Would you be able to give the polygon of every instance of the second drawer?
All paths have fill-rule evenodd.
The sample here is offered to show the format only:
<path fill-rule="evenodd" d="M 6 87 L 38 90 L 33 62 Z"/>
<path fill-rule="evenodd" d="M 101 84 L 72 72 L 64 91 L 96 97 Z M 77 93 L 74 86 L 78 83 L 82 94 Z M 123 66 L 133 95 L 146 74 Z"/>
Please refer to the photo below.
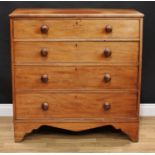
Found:
<path fill-rule="evenodd" d="M 100 65 L 96 66 L 78 65 L 72 65 L 70 66 L 16 66 L 15 77 L 15 88 L 18 89 L 136 89 L 137 87 L 137 67 L 135 66 L 104 66 Z"/>
<path fill-rule="evenodd" d="M 86 62 L 101 63 L 112 64 L 110 63 L 121 64 L 137 64 L 138 60 L 138 52 L 139 42 L 15 42 L 14 47 L 15 62 L 16 64 L 21 63 L 39 63 L 60 62 Z"/>

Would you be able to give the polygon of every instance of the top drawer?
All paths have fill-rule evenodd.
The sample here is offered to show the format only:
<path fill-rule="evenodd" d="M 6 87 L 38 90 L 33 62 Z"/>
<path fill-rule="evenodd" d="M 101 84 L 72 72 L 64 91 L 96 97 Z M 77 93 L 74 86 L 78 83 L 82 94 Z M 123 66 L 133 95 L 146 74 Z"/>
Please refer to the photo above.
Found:
<path fill-rule="evenodd" d="M 138 39 L 139 37 L 139 20 L 137 19 L 84 19 L 56 19 L 53 18 L 49 19 L 19 19 L 13 20 L 14 33 L 13 34 L 14 39 Z"/>

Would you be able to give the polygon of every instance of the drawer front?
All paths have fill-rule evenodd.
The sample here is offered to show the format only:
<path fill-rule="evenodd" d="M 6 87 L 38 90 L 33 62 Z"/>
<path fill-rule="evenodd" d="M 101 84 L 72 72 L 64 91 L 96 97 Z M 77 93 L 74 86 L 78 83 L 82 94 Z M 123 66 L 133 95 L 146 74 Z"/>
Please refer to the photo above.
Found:
<path fill-rule="evenodd" d="M 110 38 L 115 39 L 123 38 L 128 39 L 138 39 L 139 37 L 139 20 L 137 19 L 104 19 L 106 20 L 98 19 L 67 19 L 56 19 L 52 18 L 54 19 L 41 19 L 37 20 L 33 19 L 29 20 L 23 19 L 19 20 L 15 20 L 13 21 L 14 31 L 14 36 L 13 34 L 14 39 L 36 39 L 34 38 L 43 39 L 49 39 L 47 38 L 56 39 L 106 39 Z"/>
<path fill-rule="evenodd" d="M 16 42 L 14 43 L 14 47 L 15 53 L 14 51 L 15 59 L 15 63 L 33 63 L 64 62 L 89 62 L 102 63 L 113 64 L 111 63 L 120 64 L 137 64 L 138 60 L 138 51 L 139 43 L 137 42 Z"/>
<path fill-rule="evenodd" d="M 15 76 L 15 88 L 18 89 L 112 89 L 136 89 L 137 87 L 137 67 L 131 66 L 99 66 L 90 66 L 82 65 L 80 66 L 18 66 L 16 67 Z"/>
<path fill-rule="evenodd" d="M 128 92 L 118 93 L 119 92 L 109 93 L 104 93 L 106 92 L 98 93 L 92 93 L 88 92 L 82 93 L 64 93 L 58 92 L 60 93 L 45 93 L 41 94 L 33 93 L 17 93 L 16 98 L 16 118 L 19 119 L 35 119 L 58 118 L 93 118 L 104 117 L 104 119 L 108 118 L 115 118 L 117 121 L 117 118 L 128 117 L 136 117 L 136 112 L 137 106 L 136 104 L 137 98 L 136 94 Z"/>

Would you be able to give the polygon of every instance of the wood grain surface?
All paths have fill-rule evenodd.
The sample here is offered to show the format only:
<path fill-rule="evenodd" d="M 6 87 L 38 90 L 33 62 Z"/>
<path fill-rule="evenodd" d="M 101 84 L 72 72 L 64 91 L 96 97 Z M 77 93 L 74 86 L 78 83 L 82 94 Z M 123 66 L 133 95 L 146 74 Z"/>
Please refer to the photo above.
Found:
<path fill-rule="evenodd" d="M 61 18 L 63 19 L 30 19 L 32 20 L 26 19 L 16 20 L 16 18 L 13 22 L 14 28 L 14 39 L 39 39 L 37 38 L 44 39 L 48 39 L 46 38 L 55 39 L 92 39 L 90 38 L 103 39 L 111 38 L 118 39 L 123 38 L 134 39 L 139 38 L 139 20 L 135 19 L 88 19 L 67 19 Z M 40 29 L 42 25 L 47 25 L 49 29 L 48 33 L 44 34 L 41 33 Z M 105 29 L 107 25 L 111 25 L 113 29 L 111 33 L 106 33 Z"/>
<path fill-rule="evenodd" d="M 144 15 L 138 11 L 137 11 L 133 9 L 96 9 L 90 8 L 92 9 L 87 8 L 81 9 L 83 8 L 78 8 L 74 9 L 70 8 L 69 9 L 61 8 L 54 9 L 44 8 L 32 8 L 34 9 L 27 8 L 23 9 L 25 8 L 19 9 L 21 8 L 17 9 L 10 14 L 10 17 L 17 17 L 15 18 L 22 17 L 41 17 L 45 18 L 46 17 L 75 17 L 73 18 L 80 17 L 86 18 L 91 17 L 105 17 L 103 18 L 110 17 L 116 17 L 114 18 L 123 17 L 134 18 L 143 17 Z"/>
<path fill-rule="evenodd" d="M 123 66 L 101 66 L 103 65 L 98 66 L 94 65 L 90 66 L 76 65 L 72 65 L 70 66 L 18 66 L 16 67 L 15 78 L 15 88 L 18 89 L 51 89 L 83 89 L 87 90 L 94 89 L 137 89 L 137 67 Z M 40 78 L 44 75 L 48 75 L 48 81 L 47 83 L 43 83 Z M 104 81 L 104 76 L 108 73 L 111 77 L 111 81 L 107 82 Z"/>
<path fill-rule="evenodd" d="M 56 62 L 68 62 L 75 63 L 90 62 L 94 63 L 115 64 L 127 64 L 134 65 L 138 64 L 138 53 L 139 43 L 137 42 L 15 42 L 14 45 L 14 54 L 15 58 L 14 61 L 15 64 L 34 63 L 43 63 L 41 64 Z M 46 48 L 49 54 L 45 57 L 41 56 L 41 49 Z M 111 52 L 111 56 L 109 57 L 105 57 L 104 52 L 104 51 L 107 47 Z"/>
<path fill-rule="evenodd" d="M 16 119 L 36 119 L 65 118 L 96 118 L 95 120 L 97 120 L 97 118 L 103 118 L 106 120 L 106 118 L 115 118 L 115 120 L 119 120 L 120 117 L 125 118 L 133 117 L 137 117 L 136 115 L 137 103 L 136 105 L 137 99 L 137 95 L 134 93 L 124 93 L 126 92 L 118 93 L 119 92 L 113 93 L 114 92 L 108 93 L 104 92 L 98 93 L 63 93 L 59 92 L 57 93 L 46 93 L 42 94 L 38 93 L 17 93 L 16 98 Z M 47 111 L 42 110 L 42 105 L 43 103 L 47 103 L 49 107 Z M 104 103 L 108 103 L 112 106 L 111 107 L 107 112 L 104 108 Z"/>

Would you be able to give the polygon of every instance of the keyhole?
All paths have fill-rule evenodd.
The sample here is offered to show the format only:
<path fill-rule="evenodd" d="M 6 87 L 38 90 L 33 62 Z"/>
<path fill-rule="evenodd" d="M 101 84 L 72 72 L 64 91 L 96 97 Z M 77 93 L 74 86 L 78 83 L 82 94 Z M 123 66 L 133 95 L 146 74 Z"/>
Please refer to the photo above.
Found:
<path fill-rule="evenodd" d="M 77 67 L 75 67 L 75 71 L 77 71 Z"/>
<path fill-rule="evenodd" d="M 78 44 L 76 42 L 75 46 L 77 49 Z"/>
<path fill-rule="evenodd" d="M 75 24 L 78 25 L 78 21 L 76 21 Z"/>

